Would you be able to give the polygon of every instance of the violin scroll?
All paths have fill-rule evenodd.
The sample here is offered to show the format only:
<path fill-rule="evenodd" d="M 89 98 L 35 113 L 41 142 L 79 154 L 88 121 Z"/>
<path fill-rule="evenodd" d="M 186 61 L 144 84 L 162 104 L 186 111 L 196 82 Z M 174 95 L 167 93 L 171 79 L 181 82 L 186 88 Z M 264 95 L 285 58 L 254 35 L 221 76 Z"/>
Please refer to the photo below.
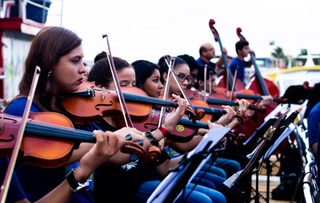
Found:
<path fill-rule="evenodd" d="M 145 157 L 146 153 L 142 146 L 141 146 L 137 143 L 133 141 L 126 141 L 124 145 L 121 149 L 120 151 L 123 153 L 130 154 L 131 156 L 135 156 L 135 159 L 141 159 Z"/>
<path fill-rule="evenodd" d="M 153 163 L 158 160 L 161 156 L 161 152 L 160 148 L 155 146 L 150 146 L 152 147 L 148 147 L 146 154 L 144 158 L 144 162 L 147 163 Z"/>

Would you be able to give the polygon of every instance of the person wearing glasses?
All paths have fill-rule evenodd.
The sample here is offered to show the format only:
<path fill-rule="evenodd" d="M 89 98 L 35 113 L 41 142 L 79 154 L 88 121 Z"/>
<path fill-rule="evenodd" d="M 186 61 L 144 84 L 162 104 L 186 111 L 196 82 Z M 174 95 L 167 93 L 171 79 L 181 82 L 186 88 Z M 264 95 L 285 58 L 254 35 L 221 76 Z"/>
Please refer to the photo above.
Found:
<path fill-rule="evenodd" d="M 195 91 L 195 89 L 194 88 L 198 81 L 197 80 L 198 72 L 201 67 L 196 60 L 192 56 L 185 54 L 181 55 L 178 55 L 178 57 L 184 59 L 182 60 L 186 61 L 190 69 L 190 75 L 192 79 L 191 83 L 187 86 L 187 89 L 189 89 L 193 91 Z"/>
<path fill-rule="evenodd" d="M 216 57 L 215 53 L 215 49 L 212 43 L 205 43 L 201 45 L 199 49 L 199 53 L 200 57 L 197 60 L 198 64 L 201 66 L 207 65 L 210 67 L 211 67 L 217 71 L 218 75 L 220 71 L 219 71 L 223 66 L 223 62 L 222 55 L 221 55 L 216 63 L 212 62 L 211 60 Z M 227 55 L 227 51 L 224 47 L 222 51 Z"/>
<path fill-rule="evenodd" d="M 188 65 L 184 60 L 179 57 L 175 57 L 174 66 L 172 72 L 176 75 L 180 82 L 182 89 L 186 89 L 188 85 L 192 82 L 192 78 L 190 75 L 190 69 Z M 164 56 L 159 59 L 159 60 L 158 64 L 160 68 L 160 80 L 161 82 L 164 86 L 165 87 L 168 80 L 167 78 L 168 72 L 168 68 L 169 62 L 171 57 Z M 177 95 L 182 95 L 182 93 L 178 85 L 172 76 L 170 79 L 169 83 L 170 83 L 168 95 L 172 95 L 172 93 L 176 94 Z M 164 95 L 164 87 L 163 90 L 162 95 Z"/>

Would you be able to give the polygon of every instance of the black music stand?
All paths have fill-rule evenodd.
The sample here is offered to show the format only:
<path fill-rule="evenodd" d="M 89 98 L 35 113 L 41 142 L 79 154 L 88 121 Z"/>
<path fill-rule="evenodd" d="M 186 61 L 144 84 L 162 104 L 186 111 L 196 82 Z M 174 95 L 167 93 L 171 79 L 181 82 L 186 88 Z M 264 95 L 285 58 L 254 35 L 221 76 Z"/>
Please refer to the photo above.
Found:
<path fill-rule="evenodd" d="M 180 195 L 184 193 L 186 186 L 200 169 L 205 163 L 212 153 L 214 153 L 216 145 L 221 139 L 230 129 L 225 127 L 215 127 L 210 130 L 202 139 L 201 141 L 195 149 L 184 156 L 177 167 L 171 171 L 163 181 L 159 185 L 156 189 L 148 199 L 147 203 L 153 203 L 174 202 Z"/>
<path fill-rule="evenodd" d="M 270 126 L 270 128 L 265 132 L 263 140 L 259 143 L 259 145 L 255 148 L 251 154 L 250 154 L 246 156 L 250 159 L 248 163 L 244 169 L 236 173 L 224 182 L 224 184 L 230 188 L 237 185 L 241 188 L 242 188 L 242 184 L 241 183 L 245 181 L 252 176 L 252 174 L 256 173 L 258 177 L 258 173 L 259 169 L 261 166 L 262 162 L 259 164 L 260 159 L 262 158 L 275 141 L 282 133 L 284 129 L 284 120 L 288 111 L 280 116 L 276 121 L 274 125 Z M 258 192 L 258 186 L 256 186 L 257 188 L 256 189 L 255 202 L 259 202 L 259 197 L 261 196 Z"/>

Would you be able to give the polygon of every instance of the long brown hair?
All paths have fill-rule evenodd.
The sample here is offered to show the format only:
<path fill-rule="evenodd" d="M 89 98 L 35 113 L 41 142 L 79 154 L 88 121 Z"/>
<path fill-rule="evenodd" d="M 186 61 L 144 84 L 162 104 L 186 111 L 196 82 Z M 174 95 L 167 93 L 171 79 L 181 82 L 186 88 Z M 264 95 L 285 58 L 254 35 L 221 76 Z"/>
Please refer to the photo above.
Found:
<path fill-rule="evenodd" d="M 62 27 L 45 27 L 35 36 L 33 40 L 27 57 L 25 63 L 25 71 L 19 85 L 19 90 L 21 95 L 28 95 L 32 81 L 33 76 L 36 65 L 41 68 L 41 72 L 38 83 L 35 95 L 35 101 L 39 102 L 42 106 L 48 110 L 53 110 L 50 104 L 52 99 L 53 93 L 51 89 L 50 76 L 52 70 L 56 65 L 61 57 L 70 53 L 72 50 L 81 45 L 82 40 L 73 32 L 69 30 Z"/>

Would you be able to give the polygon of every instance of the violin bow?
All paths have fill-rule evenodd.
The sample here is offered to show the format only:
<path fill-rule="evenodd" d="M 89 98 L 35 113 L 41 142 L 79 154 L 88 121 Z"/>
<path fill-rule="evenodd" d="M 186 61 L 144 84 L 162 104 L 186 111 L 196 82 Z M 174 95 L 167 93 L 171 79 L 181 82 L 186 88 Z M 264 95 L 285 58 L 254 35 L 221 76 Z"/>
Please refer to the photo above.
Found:
<path fill-rule="evenodd" d="M 127 127 L 134 127 L 126 104 L 125 102 L 121 88 L 117 74 L 113 58 L 111 54 L 111 51 L 108 36 L 109 35 L 105 34 L 101 36 L 104 38 L 106 38 L 107 56 L 108 62 L 110 66 L 111 73 L 114 81 L 117 94 L 124 119 L 125 123 Z"/>
<path fill-rule="evenodd" d="M 192 119 L 194 123 L 197 120 L 199 120 L 204 117 L 203 109 L 199 109 L 195 110 L 195 108 L 194 108 L 182 87 L 181 83 L 178 79 L 176 74 L 173 71 L 174 63 L 170 65 L 170 64 L 168 61 L 168 56 L 166 56 L 165 59 L 165 61 L 168 67 L 168 70 L 167 81 L 170 81 L 171 74 L 177 84 L 182 95 L 187 102 L 188 106 L 188 108 L 186 111 L 188 112 L 187 116 L 188 114 L 189 119 Z M 168 83 L 166 83 L 166 87 L 164 88 L 168 88 L 169 87 Z M 171 57 L 171 59 L 175 57 Z"/>
<path fill-rule="evenodd" d="M 169 63 L 166 55 L 165 58 L 166 63 L 169 68 L 168 67 L 167 81 L 164 89 L 163 100 L 166 101 L 168 97 L 170 84 L 170 80 L 169 80 L 172 70 L 174 66 L 175 60 L 175 58 L 173 57 L 170 58 L 170 62 Z M 158 127 L 159 129 L 162 124 L 164 115 L 164 111 L 165 107 L 162 106 L 160 112 L 159 120 L 158 125 Z"/>
<path fill-rule="evenodd" d="M 204 81 L 203 79 L 204 83 L 204 88 L 203 92 L 204 90 L 203 96 L 203 100 L 206 101 L 206 94 L 207 90 L 206 86 L 207 80 L 207 64 L 205 64 L 204 67 Z M 211 90 L 211 85 L 210 87 L 210 92 Z"/>
<path fill-rule="evenodd" d="M 11 156 L 3 183 L 0 189 L 0 197 L 1 203 L 5 203 L 10 184 L 14 170 L 15 164 L 18 157 L 19 152 L 23 137 L 23 136 L 28 118 L 30 112 L 31 106 L 35 92 L 38 81 L 40 74 L 40 69 L 37 65 L 34 72 L 34 73 L 32 82 L 27 100 L 26 106 L 24 110 L 23 116 L 21 120 L 21 124 L 17 133 L 17 138 L 15 144 L 15 146 L 11 155 Z"/>

